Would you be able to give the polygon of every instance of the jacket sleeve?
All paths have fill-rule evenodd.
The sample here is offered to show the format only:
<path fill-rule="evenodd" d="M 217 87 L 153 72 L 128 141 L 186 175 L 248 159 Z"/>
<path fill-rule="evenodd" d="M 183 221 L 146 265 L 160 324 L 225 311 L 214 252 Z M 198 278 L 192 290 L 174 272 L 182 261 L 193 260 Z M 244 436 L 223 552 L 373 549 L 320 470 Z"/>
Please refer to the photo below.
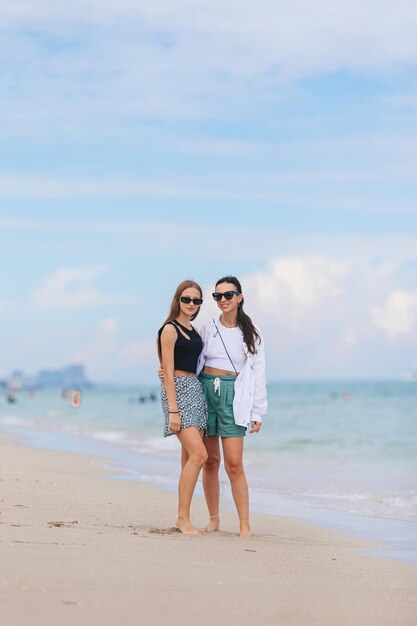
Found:
<path fill-rule="evenodd" d="M 208 324 L 207 322 L 203 324 L 199 331 L 203 344 L 203 354 L 204 352 L 204 348 L 207 342 Z"/>
<path fill-rule="evenodd" d="M 205 363 L 206 346 L 207 338 L 208 326 L 206 322 L 200 329 L 199 331 L 203 344 L 203 348 L 201 353 L 200 354 L 197 365 L 197 370 L 196 374 L 199 375 L 203 368 Z"/>
<path fill-rule="evenodd" d="M 262 422 L 262 417 L 266 414 L 268 407 L 267 398 L 266 377 L 265 354 L 264 338 L 258 328 L 256 328 L 261 340 L 256 343 L 256 353 L 253 357 L 252 363 L 255 376 L 254 395 L 254 400 L 252 410 L 251 421 L 258 421 Z"/>

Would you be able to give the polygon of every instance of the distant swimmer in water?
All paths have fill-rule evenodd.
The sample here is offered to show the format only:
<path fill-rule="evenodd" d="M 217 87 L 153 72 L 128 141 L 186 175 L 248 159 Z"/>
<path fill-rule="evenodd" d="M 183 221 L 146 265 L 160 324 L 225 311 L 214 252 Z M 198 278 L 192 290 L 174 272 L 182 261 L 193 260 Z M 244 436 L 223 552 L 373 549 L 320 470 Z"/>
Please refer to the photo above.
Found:
<path fill-rule="evenodd" d="M 81 392 L 80 390 L 76 390 L 72 392 L 70 402 L 72 408 L 79 408 L 81 404 Z"/>
<path fill-rule="evenodd" d="M 141 395 L 136 398 L 137 397 L 129 397 L 128 402 L 132 404 L 137 402 L 138 403 L 143 404 L 149 401 L 154 403 L 157 399 L 157 395 L 152 392 L 151 392 L 147 395 Z"/>
<path fill-rule="evenodd" d="M 15 398 L 14 394 L 10 393 L 7 396 L 7 401 L 10 403 L 15 403 L 16 401 L 16 396 Z"/>

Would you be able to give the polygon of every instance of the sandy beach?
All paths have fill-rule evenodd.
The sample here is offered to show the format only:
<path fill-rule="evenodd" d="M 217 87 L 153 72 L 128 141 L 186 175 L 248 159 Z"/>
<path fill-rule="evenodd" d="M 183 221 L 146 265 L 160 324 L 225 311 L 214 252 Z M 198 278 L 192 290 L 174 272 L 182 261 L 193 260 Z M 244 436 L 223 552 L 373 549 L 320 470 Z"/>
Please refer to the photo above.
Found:
<path fill-rule="evenodd" d="M 1 475 L 0 528 L 1 571 L 0 584 L 1 623 L 5 626 L 88 624 L 113 625 L 120 622 L 127 626 L 144 623 L 177 625 L 185 623 L 245 625 L 258 624 L 312 625 L 415 626 L 417 611 L 417 566 L 390 559 L 364 554 L 363 550 L 381 547 L 376 544 L 352 538 L 333 530 L 280 517 L 257 515 L 252 516 L 253 538 L 242 540 L 236 536 L 237 522 L 234 511 L 224 511 L 221 532 L 199 537 L 184 537 L 171 528 L 175 518 L 176 495 L 139 482 L 107 479 L 102 459 L 82 455 L 32 449 L 18 444 L 2 434 L 0 438 Z M 195 523 L 202 526 L 206 519 L 204 501 L 195 497 L 193 512 Z"/>

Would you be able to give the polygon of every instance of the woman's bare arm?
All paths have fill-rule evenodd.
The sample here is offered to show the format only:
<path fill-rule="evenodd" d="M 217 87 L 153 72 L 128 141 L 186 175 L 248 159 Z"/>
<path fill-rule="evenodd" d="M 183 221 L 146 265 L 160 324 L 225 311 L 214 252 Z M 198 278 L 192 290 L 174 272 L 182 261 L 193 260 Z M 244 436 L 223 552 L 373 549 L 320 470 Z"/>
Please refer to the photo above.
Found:
<path fill-rule="evenodd" d="M 176 396 L 174 376 L 174 350 L 177 337 L 177 330 L 170 324 L 166 324 L 161 334 L 161 342 L 162 364 L 164 372 L 164 380 L 166 388 L 170 415 L 170 428 L 171 432 L 176 432 L 179 430 L 180 422 L 180 417 L 178 412 L 178 408 Z"/>

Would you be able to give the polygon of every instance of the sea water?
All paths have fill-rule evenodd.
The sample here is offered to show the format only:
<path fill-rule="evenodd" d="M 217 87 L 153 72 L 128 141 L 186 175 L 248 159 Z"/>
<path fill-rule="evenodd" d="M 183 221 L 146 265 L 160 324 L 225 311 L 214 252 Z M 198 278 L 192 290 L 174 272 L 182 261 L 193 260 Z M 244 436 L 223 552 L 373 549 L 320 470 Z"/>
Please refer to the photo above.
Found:
<path fill-rule="evenodd" d="M 417 527 L 417 381 L 324 382 L 270 383 L 268 387 L 269 409 L 259 434 L 248 434 L 245 439 L 245 466 L 251 493 L 252 508 L 267 513 L 291 516 L 350 529 L 368 529 L 367 535 L 382 540 L 397 535 L 397 550 L 409 549 L 410 553 L 417 549 L 417 540 L 412 540 Z M 158 387 L 119 388 L 105 387 L 82 391 L 81 407 L 72 409 L 68 398 L 62 396 L 59 390 L 38 391 L 33 398 L 24 392 L 18 393 L 16 404 L 7 404 L 5 396 L 0 396 L 0 430 L 25 437 L 31 445 L 70 450 L 106 456 L 118 470 L 123 469 L 126 477 L 155 483 L 175 489 L 179 472 L 179 445 L 176 437 L 162 438 L 162 417 Z M 222 496 L 230 499 L 230 487 L 223 469 L 221 475 Z"/>

